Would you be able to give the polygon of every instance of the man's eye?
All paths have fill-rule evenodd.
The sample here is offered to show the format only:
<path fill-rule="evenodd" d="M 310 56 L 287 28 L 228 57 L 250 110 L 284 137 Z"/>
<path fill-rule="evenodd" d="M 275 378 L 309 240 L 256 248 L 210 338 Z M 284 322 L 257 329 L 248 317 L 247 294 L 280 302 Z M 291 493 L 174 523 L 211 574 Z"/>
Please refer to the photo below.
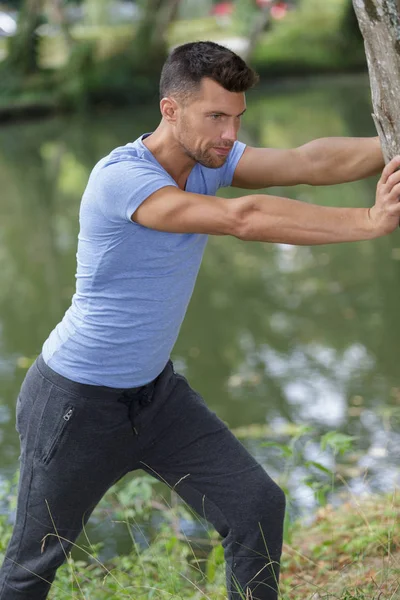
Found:
<path fill-rule="evenodd" d="M 222 116 L 218 114 L 213 114 L 209 116 L 212 118 L 210 119 L 216 120 L 220 118 Z"/>

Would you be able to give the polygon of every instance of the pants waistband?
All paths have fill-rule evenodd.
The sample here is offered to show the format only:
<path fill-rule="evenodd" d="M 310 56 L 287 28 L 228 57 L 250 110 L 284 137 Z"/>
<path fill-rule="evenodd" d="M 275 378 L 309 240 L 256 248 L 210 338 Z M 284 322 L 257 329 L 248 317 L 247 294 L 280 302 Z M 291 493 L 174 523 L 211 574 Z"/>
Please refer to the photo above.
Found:
<path fill-rule="evenodd" d="M 128 395 L 135 394 L 146 389 L 154 383 L 151 382 L 142 386 L 130 388 L 115 388 L 111 387 L 86 384 L 71 380 L 63 376 L 56 372 L 47 365 L 44 360 L 41 353 L 36 360 L 36 365 L 38 369 L 45 378 L 56 385 L 69 392 L 82 397 L 104 399 L 112 399 L 113 395 L 116 398 L 120 397 L 125 394 Z"/>

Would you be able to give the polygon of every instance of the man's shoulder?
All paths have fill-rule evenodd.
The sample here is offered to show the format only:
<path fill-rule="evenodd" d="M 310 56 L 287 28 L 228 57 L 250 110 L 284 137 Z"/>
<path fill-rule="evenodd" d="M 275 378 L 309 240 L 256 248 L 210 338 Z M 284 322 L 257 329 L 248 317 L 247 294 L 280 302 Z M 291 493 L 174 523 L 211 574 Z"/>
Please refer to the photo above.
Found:
<path fill-rule="evenodd" d="M 101 160 L 99 162 L 101 167 L 109 166 L 114 164 L 125 163 L 132 165 L 137 165 L 139 166 L 146 162 L 146 154 L 144 145 L 141 142 L 141 136 L 136 140 L 115 148 L 106 156 Z"/>
<path fill-rule="evenodd" d="M 92 171 L 92 177 L 99 180 L 119 178 L 125 175 L 138 176 L 142 177 L 147 175 L 151 176 L 155 174 L 162 175 L 164 171 L 159 164 L 152 160 L 149 156 L 145 146 L 141 142 L 141 137 L 136 140 L 125 145 L 114 148 L 110 153 L 98 161 Z"/>

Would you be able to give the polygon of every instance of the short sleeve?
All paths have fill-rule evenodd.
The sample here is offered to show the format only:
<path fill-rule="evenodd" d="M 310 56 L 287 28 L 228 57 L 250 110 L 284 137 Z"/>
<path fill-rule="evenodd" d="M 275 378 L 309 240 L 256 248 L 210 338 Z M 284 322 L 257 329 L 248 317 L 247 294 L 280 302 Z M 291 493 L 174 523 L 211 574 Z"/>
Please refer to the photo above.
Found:
<path fill-rule="evenodd" d="M 170 175 L 160 167 L 149 162 L 138 158 L 136 162 L 128 160 L 105 164 L 97 173 L 95 180 L 95 189 L 96 199 L 104 216 L 112 221 L 125 220 L 131 221 L 131 216 L 144 201 L 152 194 L 162 188 L 168 186 L 179 187 Z"/>
<path fill-rule="evenodd" d="M 220 178 L 219 187 L 227 187 L 231 185 L 236 167 L 247 145 L 236 140 L 232 149 L 224 166 L 220 170 Z"/>

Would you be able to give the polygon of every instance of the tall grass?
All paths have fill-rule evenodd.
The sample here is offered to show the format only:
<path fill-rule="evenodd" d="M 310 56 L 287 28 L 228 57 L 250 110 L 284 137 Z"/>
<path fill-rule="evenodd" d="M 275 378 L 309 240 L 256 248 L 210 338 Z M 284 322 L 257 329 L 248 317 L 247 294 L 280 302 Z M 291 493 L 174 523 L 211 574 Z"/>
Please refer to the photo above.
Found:
<path fill-rule="evenodd" d="M 94 511 L 97 518 L 105 519 L 105 514 L 114 523 L 127 528 L 131 541 L 131 550 L 126 554 L 101 560 L 102 551 L 107 548 L 107 541 L 93 544 L 85 527 L 79 544 L 74 544 L 85 558 L 74 559 L 69 552 L 64 565 L 59 570 L 49 596 L 50 600 L 78 599 L 93 600 L 148 599 L 223 600 L 227 599 L 223 549 L 215 532 L 167 487 L 162 495 L 154 489 L 154 479 L 146 475 L 133 479 L 125 485 L 112 487 Z M 340 508 L 334 508 L 328 503 L 329 493 L 319 494 L 320 506 L 312 523 L 306 526 L 303 522 L 288 523 L 286 527 L 279 597 L 284 600 L 384 600 L 400 598 L 400 541 L 399 530 L 400 496 L 396 490 L 385 496 L 354 497 L 348 488 Z M 0 517 L 0 560 L 4 553 L 12 531 L 7 515 L 15 511 L 15 492 L 18 478 L 18 474 L 2 490 L 1 501 L 6 509 Z M 291 466 L 298 458 L 299 441 L 310 435 L 310 430 L 302 428 L 286 445 L 279 445 L 288 465 L 280 482 L 283 487 Z M 322 438 L 321 447 L 330 447 L 336 458 L 351 449 L 352 439 L 341 434 L 332 433 Z M 343 477 L 314 462 L 309 464 L 311 489 L 314 480 L 316 493 L 322 488 L 315 470 L 330 479 L 329 490 L 333 490 L 339 480 L 346 485 Z M 155 513 L 162 516 L 153 538 L 142 534 L 140 544 L 133 532 L 139 532 Z M 196 523 L 195 535 L 186 535 L 181 526 L 182 520 Z M 239 589 L 241 599 L 250 600 L 251 595 Z M 55 528 L 49 535 L 61 538 Z M 268 548 L 264 558 L 268 562 Z"/>

